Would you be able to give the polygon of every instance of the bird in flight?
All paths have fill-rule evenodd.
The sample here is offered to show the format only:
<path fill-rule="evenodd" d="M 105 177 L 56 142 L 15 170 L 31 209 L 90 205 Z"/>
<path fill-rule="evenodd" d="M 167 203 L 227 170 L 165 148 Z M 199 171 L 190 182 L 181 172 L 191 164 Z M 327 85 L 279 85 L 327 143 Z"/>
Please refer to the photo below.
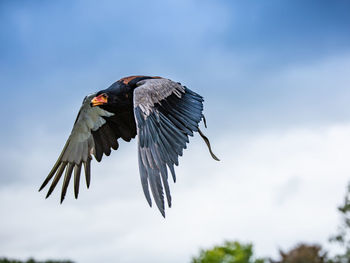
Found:
<path fill-rule="evenodd" d="M 90 165 L 93 154 L 99 163 L 102 159 L 103 154 L 109 156 L 112 149 L 117 150 L 119 145 L 117 139 L 121 138 L 128 142 L 137 135 L 138 145 L 138 159 L 139 171 L 144 194 L 150 206 L 152 206 L 150 191 L 157 206 L 161 213 L 165 218 L 164 197 L 164 190 L 169 208 L 171 205 L 171 198 L 168 180 L 168 169 L 176 182 L 174 165 L 178 165 L 178 156 L 182 156 L 183 150 L 189 141 L 188 137 L 193 136 L 193 132 L 198 132 L 207 145 L 213 159 L 220 161 L 212 152 L 208 138 L 199 129 L 199 122 L 203 119 L 206 126 L 203 110 L 203 97 L 177 82 L 162 77 L 140 76 L 130 76 L 118 80 L 108 88 L 92 94 L 85 97 L 69 137 L 57 161 L 38 191 L 40 191 L 53 179 L 45 198 L 49 197 L 64 172 L 64 177 L 61 195 L 61 204 L 63 201 L 72 175 L 74 172 L 74 190 L 75 198 L 78 198 L 81 169 L 84 165 L 85 176 L 87 187 L 89 187 L 91 174 Z"/>

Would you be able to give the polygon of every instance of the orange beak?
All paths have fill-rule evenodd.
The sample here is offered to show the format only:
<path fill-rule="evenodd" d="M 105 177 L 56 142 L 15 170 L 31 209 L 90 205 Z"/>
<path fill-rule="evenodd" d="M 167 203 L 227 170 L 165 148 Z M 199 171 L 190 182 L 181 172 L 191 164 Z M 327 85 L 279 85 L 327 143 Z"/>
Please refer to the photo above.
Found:
<path fill-rule="evenodd" d="M 91 105 L 92 107 L 105 104 L 108 102 L 108 96 L 104 93 L 98 96 L 94 97 L 91 101 Z"/>

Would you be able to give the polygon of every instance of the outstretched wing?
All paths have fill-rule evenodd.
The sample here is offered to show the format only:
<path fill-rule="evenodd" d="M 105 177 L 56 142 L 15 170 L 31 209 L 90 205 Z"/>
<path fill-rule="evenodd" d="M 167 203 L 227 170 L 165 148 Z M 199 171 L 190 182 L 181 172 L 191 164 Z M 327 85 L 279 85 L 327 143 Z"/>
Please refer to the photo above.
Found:
<path fill-rule="evenodd" d="M 144 193 L 150 207 L 152 203 L 149 191 L 149 185 L 156 204 L 163 216 L 165 216 L 164 207 L 164 197 L 163 190 L 164 188 L 169 208 L 171 205 L 171 198 L 168 181 L 168 168 L 170 171 L 174 181 L 176 180 L 174 168 L 174 164 L 178 166 L 178 156 L 182 156 L 183 150 L 189 141 L 188 136 L 193 136 L 193 132 L 198 131 L 198 125 L 202 118 L 203 102 L 203 98 L 186 87 L 180 84 L 167 79 L 160 78 L 143 80 L 137 83 L 137 87 L 134 91 L 134 111 L 137 128 L 138 140 L 138 154 L 140 175 Z"/>
<path fill-rule="evenodd" d="M 40 192 L 49 182 L 53 177 L 53 180 L 46 196 L 47 199 L 50 195 L 65 171 L 61 195 L 61 202 L 63 201 L 73 172 L 74 170 L 74 188 L 75 198 L 78 198 L 81 169 L 84 165 L 87 188 L 90 184 L 90 165 L 92 153 L 97 161 L 101 161 L 103 153 L 108 156 L 111 152 L 111 148 L 116 150 L 119 147 L 117 139 L 121 137 L 125 140 L 129 141 L 136 133 L 134 119 L 131 112 L 128 117 L 127 112 L 119 115 L 104 110 L 98 107 L 90 107 L 91 99 L 97 94 L 91 94 L 85 98 L 79 112 L 70 135 L 57 161 L 47 177 L 44 181 L 39 190 Z M 130 115 L 132 119 L 130 122 Z"/>

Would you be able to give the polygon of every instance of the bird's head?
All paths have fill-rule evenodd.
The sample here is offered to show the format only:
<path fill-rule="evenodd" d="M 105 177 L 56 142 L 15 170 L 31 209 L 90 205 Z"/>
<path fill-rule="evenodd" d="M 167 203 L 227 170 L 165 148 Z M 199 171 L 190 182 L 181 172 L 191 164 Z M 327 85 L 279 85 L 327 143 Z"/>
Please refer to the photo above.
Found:
<path fill-rule="evenodd" d="M 128 93 L 129 89 L 127 88 L 128 86 L 123 83 L 119 81 L 115 82 L 111 85 L 111 86 L 106 89 L 98 91 L 95 96 L 91 101 L 90 103 L 91 107 L 99 106 L 99 107 L 107 110 L 108 107 L 111 110 L 110 108 L 119 107 L 123 105 L 124 103 L 129 102 L 128 99 L 129 95 Z"/>
<path fill-rule="evenodd" d="M 91 99 L 90 103 L 91 107 L 95 107 L 97 106 L 109 112 L 115 113 L 122 112 L 127 108 L 132 106 L 132 94 L 123 92 L 120 90 L 107 89 L 105 90 L 100 91 Z"/>

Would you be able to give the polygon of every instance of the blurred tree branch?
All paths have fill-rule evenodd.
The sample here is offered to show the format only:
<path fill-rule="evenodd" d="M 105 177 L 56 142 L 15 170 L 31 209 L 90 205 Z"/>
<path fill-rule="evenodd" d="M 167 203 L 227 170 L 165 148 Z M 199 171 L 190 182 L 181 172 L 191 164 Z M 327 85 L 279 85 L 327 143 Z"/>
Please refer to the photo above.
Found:
<path fill-rule="evenodd" d="M 331 242 L 339 244 L 344 250 L 345 251 L 341 254 L 337 255 L 336 256 L 334 260 L 335 263 L 350 263 L 350 182 L 347 187 L 347 191 L 342 205 L 338 207 L 338 211 L 341 213 L 341 217 L 342 217 L 340 226 L 338 227 L 338 231 L 335 235 L 331 236 L 330 241 Z"/>

